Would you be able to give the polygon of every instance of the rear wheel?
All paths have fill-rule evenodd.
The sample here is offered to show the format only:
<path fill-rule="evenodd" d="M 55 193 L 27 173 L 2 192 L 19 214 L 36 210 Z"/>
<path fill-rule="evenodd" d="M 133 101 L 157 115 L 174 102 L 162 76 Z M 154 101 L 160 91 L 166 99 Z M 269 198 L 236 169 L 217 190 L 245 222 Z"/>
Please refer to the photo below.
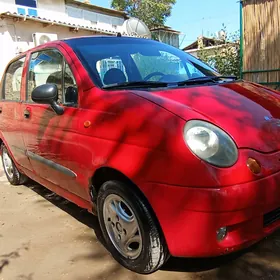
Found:
<path fill-rule="evenodd" d="M 117 181 L 109 181 L 103 184 L 98 194 L 97 203 L 98 216 L 100 224 L 108 249 L 116 260 L 125 267 L 135 272 L 143 274 L 148 274 L 154 272 L 162 266 L 168 257 L 168 253 L 166 244 L 158 225 L 145 200 L 133 189 L 129 186 Z"/>
<path fill-rule="evenodd" d="M 25 183 L 28 181 L 28 177 L 21 173 L 19 171 L 15 165 L 6 147 L 2 144 L 1 148 L 2 162 L 4 171 L 9 182 L 13 185 L 20 185 Z"/>

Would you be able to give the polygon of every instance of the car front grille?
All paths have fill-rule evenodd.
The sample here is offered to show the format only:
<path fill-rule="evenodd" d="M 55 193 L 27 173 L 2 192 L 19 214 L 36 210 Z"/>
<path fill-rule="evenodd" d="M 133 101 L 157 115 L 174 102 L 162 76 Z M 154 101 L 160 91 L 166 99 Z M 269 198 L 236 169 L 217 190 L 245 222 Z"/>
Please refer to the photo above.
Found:
<path fill-rule="evenodd" d="M 275 222 L 280 219 L 280 207 L 268 213 L 264 214 L 263 225 L 265 227 Z"/>

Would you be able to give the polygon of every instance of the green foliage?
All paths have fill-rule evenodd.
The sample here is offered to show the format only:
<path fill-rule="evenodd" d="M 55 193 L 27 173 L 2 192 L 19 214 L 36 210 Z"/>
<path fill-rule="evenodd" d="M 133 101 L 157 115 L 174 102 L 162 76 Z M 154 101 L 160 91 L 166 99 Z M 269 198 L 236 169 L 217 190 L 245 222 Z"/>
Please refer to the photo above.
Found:
<path fill-rule="evenodd" d="M 203 48 L 197 52 L 200 59 L 216 69 L 220 74 L 225 75 L 234 75 L 238 77 L 240 76 L 240 49 L 239 36 L 239 32 L 235 32 L 237 33 L 232 34 L 226 38 L 223 42 L 217 41 L 216 45 L 220 46 L 216 48 L 207 49 Z"/>
<path fill-rule="evenodd" d="M 163 25 L 168 17 L 171 15 L 172 6 L 176 3 L 176 0 L 112 0 L 111 4 L 112 8 L 119 10 L 126 11 L 129 16 L 138 18 L 145 22 L 149 28 L 151 28 Z"/>

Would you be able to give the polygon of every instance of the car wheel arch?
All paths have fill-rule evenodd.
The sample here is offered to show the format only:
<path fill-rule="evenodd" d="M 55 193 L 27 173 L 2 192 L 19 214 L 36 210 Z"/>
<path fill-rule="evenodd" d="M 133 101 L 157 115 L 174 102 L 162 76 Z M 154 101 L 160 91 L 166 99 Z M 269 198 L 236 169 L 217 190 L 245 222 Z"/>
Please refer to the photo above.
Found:
<path fill-rule="evenodd" d="M 96 201 L 98 192 L 101 187 L 105 182 L 110 181 L 119 181 L 134 189 L 146 202 L 146 203 L 156 219 L 158 222 L 158 220 L 154 211 L 146 196 L 145 195 L 137 185 L 128 177 L 120 171 L 116 169 L 109 167 L 99 167 L 94 173 L 90 181 L 90 190 L 89 188 L 91 198 L 93 203 L 96 205 Z"/>
<path fill-rule="evenodd" d="M 13 154 L 12 154 L 9 146 L 6 142 L 1 133 L 0 131 L 0 147 L 3 145 L 6 147 L 12 158 L 14 160 Z"/>
<path fill-rule="evenodd" d="M 99 167 L 94 173 L 90 181 L 90 196 L 94 205 L 93 209 L 93 213 L 97 215 L 96 211 L 97 197 L 98 192 L 101 187 L 105 182 L 112 181 L 119 181 L 128 185 L 141 196 L 142 199 L 146 202 L 146 206 L 150 212 L 154 217 L 158 227 L 160 230 L 161 234 L 166 242 L 164 233 L 157 217 L 157 216 L 148 200 L 144 193 L 141 190 L 131 179 L 118 170 L 110 167 Z"/>
<path fill-rule="evenodd" d="M 94 202 L 95 202 L 97 195 L 98 192 L 101 187 L 105 182 L 115 180 L 115 181 L 119 181 L 125 183 L 133 188 L 134 188 L 144 196 L 144 195 L 136 184 L 127 176 L 118 170 L 114 168 L 113 168 L 105 166 L 98 168 L 94 173 L 90 180 L 90 194 L 93 201 Z"/>

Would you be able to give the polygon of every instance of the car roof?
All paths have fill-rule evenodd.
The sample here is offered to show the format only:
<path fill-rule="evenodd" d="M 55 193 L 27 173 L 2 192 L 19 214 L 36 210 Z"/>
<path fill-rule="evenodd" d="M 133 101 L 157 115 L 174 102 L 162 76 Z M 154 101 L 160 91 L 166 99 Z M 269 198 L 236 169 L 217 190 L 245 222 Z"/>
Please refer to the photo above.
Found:
<path fill-rule="evenodd" d="M 54 41 L 48 42 L 44 44 L 37 46 L 26 51 L 21 53 L 15 57 L 9 62 L 11 62 L 18 59 L 23 56 L 27 55 L 27 53 L 36 51 L 41 49 L 45 47 L 52 46 L 59 43 L 64 42 L 71 46 L 77 42 L 78 43 L 84 40 L 91 40 L 94 42 L 95 40 L 100 42 L 102 39 L 108 40 L 108 39 L 117 41 L 122 40 L 130 41 L 134 40 L 143 41 L 154 41 L 149 39 L 137 37 L 121 36 L 100 35 L 93 35 L 91 36 L 85 36 L 68 38 Z"/>
<path fill-rule="evenodd" d="M 96 35 L 92 36 L 87 36 L 77 37 L 66 39 L 60 40 L 73 45 L 74 42 L 84 41 L 84 40 L 98 41 L 104 40 L 105 41 L 109 39 L 109 40 L 120 41 L 124 40 L 129 41 L 136 41 L 134 40 L 143 41 L 152 41 L 152 40 L 144 38 L 137 37 L 123 36 L 119 36 L 101 35 Z"/>

